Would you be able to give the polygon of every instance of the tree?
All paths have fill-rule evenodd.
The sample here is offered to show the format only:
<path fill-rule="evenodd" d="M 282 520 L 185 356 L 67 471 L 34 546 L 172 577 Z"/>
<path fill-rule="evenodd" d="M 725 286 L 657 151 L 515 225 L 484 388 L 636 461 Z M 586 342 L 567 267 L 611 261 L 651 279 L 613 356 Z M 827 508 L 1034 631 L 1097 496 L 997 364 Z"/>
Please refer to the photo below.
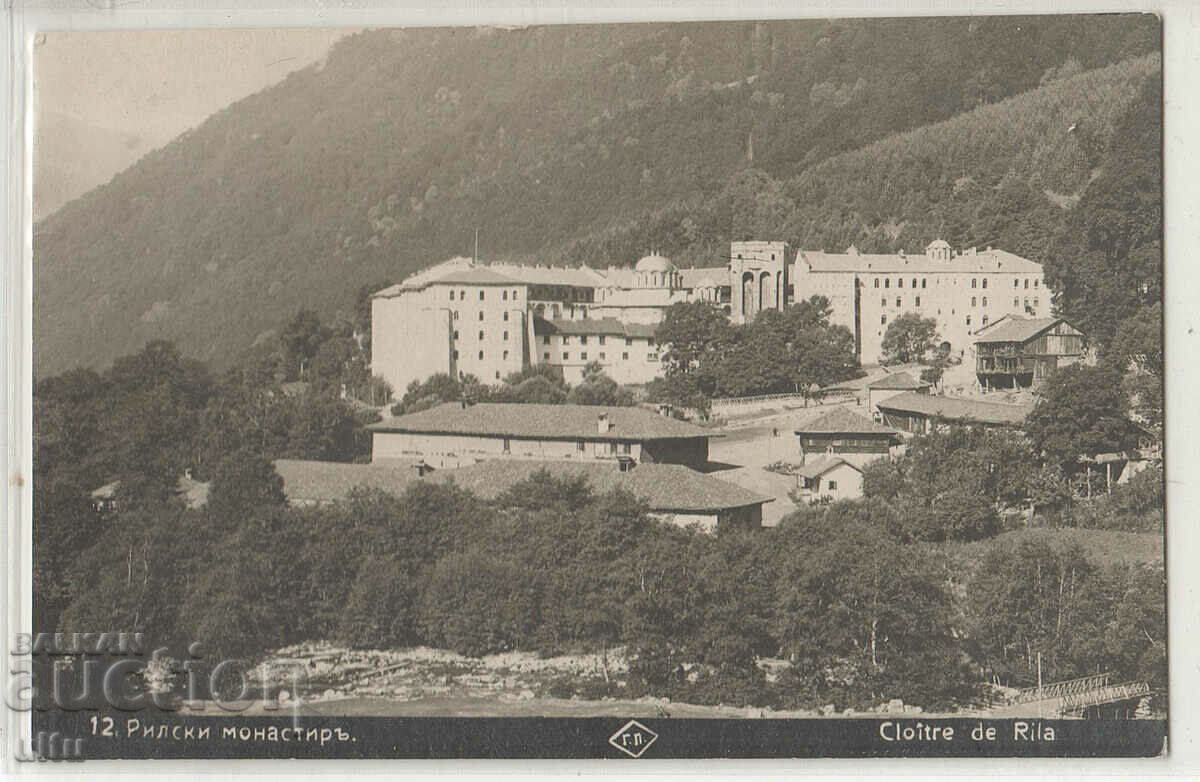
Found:
<path fill-rule="evenodd" d="M 286 502 L 283 480 L 275 470 L 271 462 L 252 451 L 244 450 L 231 454 L 219 463 L 213 475 L 206 504 L 209 513 L 226 524 L 232 525 L 264 506 L 283 506 Z"/>
<path fill-rule="evenodd" d="M 1120 373 L 1112 367 L 1103 365 L 1091 366 L 1076 364 L 1060 370 L 1047 379 L 1038 392 L 1038 401 L 1026 420 L 1026 430 L 1034 449 L 1047 461 L 1059 466 L 1067 475 L 1080 471 L 1080 459 L 1107 452 L 1121 452 L 1137 445 L 1137 428 L 1129 419 L 1129 404 Z"/>
<path fill-rule="evenodd" d="M 286 358 L 286 364 L 289 377 L 303 379 L 306 367 L 317 354 L 322 344 L 329 336 L 328 330 L 321 322 L 316 312 L 308 309 L 301 309 L 285 328 L 280 337 Z"/>
<path fill-rule="evenodd" d="M 570 404 L 588 405 L 631 406 L 635 403 L 632 392 L 620 386 L 607 375 L 599 362 L 593 361 L 584 368 L 583 377 L 580 384 L 572 388 L 566 397 L 566 402 Z"/>
<path fill-rule="evenodd" d="M 888 326 L 881 343 L 883 364 L 909 363 L 921 360 L 932 350 L 937 340 L 937 324 L 933 318 L 923 318 L 915 313 L 904 313 L 893 320 Z"/>

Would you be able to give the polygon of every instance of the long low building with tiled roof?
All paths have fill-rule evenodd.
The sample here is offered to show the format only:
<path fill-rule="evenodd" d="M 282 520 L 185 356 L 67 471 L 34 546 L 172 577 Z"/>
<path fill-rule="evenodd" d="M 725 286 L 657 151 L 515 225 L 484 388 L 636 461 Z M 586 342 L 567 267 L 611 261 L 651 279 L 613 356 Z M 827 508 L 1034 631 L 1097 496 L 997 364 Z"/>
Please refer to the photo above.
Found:
<path fill-rule="evenodd" d="M 681 464 L 700 469 L 708 464 L 708 439 L 719 435 L 700 427 L 643 408 L 575 405 L 496 403 L 467 404 L 447 403 L 429 409 L 384 420 L 369 426 L 373 437 L 373 461 L 423 459 L 437 467 L 457 466 L 486 458 L 573 461 L 617 461 L 625 459 L 638 463 L 662 463 Z"/>
<path fill-rule="evenodd" d="M 303 506 L 342 501 L 355 489 L 372 489 L 399 496 L 418 480 L 452 483 L 484 499 L 493 500 L 517 484 L 543 471 L 559 479 L 583 479 L 596 494 L 624 490 L 645 503 L 653 515 L 684 527 L 695 524 L 708 531 L 733 526 L 753 529 L 761 526 L 763 504 L 774 499 L 680 465 L 668 464 L 623 465 L 617 462 L 510 460 L 489 460 L 451 469 L 429 469 L 412 462 L 395 461 L 371 465 L 282 459 L 273 464 L 284 481 L 284 492 L 290 503 Z"/>
<path fill-rule="evenodd" d="M 985 401 L 948 396 L 936 396 L 909 392 L 888 398 L 877 405 L 885 424 L 908 433 L 928 433 L 940 424 L 957 424 L 1001 428 L 1021 429 L 1030 410 L 1030 406 Z"/>

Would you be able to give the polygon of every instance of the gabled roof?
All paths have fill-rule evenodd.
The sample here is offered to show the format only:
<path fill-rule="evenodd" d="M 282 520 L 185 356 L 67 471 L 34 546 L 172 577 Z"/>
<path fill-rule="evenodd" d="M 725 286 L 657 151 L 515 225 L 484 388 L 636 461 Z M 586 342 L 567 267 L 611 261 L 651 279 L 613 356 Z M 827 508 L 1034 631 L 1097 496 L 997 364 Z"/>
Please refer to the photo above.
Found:
<path fill-rule="evenodd" d="M 285 494 L 292 503 L 322 503 L 344 499 L 352 489 L 360 487 L 376 489 L 398 495 L 418 480 L 454 484 L 485 499 L 493 499 L 542 469 L 559 478 L 584 478 L 596 492 L 604 493 L 616 489 L 624 489 L 646 502 L 652 510 L 662 512 L 713 512 L 770 502 L 774 499 L 678 465 L 642 463 L 622 473 L 617 462 L 564 462 L 512 459 L 489 460 L 455 469 L 440 469 L 419 477 L 411 462 L 389 462 L 385 464 L 361 464 L 283 459 L 275 462 L 275 469 L 283 479 Z"/>
<path fill-rule="evenodd" d="M 1024 318 L 1010 315 L 1005 320 L 997 322 L 994 327 L 976 335 L 976 343 L 1001 343 L 1012 342 L 1023 343 L 1035 338 L 1044 332 L 1065 321 L 1061 318 Z"/>
<path fill-rule="evenodd" d="M 1014 426 L 1021 425 L 1032 408 L 1025 405 L 1016 405 L 943 396 L 934 396 L 909 392 L 888 398 L 876 404 L 880 410 L 915 414 L 952 421 Z"/>
<path fill-rule="evenodd" d="M 450 272 L 429 281 L 429 284 L 458 284 L 481 285 L 511 285 L 524 284 L 521 280 L 514 277 L 502 274 L 485 267 L 473 267 L 462 270 Z"/>
<path fill-rule="evenodd" d="M 653 338 L 657 327 L 652 324 L 626 323 L 613 318 L 580 319 L 576 320 L 566 319 L 547 319 L 534 316 L 534 330 L 536 335 L 551 334 L 582 335 L 609 335 L 644 338 Z"/>
<path fill-rule="evenodd" d="M 872 390 L 916 390 L 930 387 L 930 383 L 915 379 L 906 372 L 896 372 L 887 375 L 869 384 L 868 388 Z"/>
<path fill-rule="evenodd" d="M 867 418 L 844 407 L 839 406 L 829 412 L 806 424 L 797 427 L 794 432 L 799 435 L 811 434 L 897 435 L 896 430 L 879 425 Z"/>
<path fill-rule="evenodd" d="M 368 427 L 371 431 L 470 435 L 535 439 L 559 439 L 601 441 L 645 441 L 658 439 L 705 438 L 720 436 L 712 431 L 638 407 L 616 407 L 562 404 L 481 403 L 464 407 L 459 403 L 446 403 L 430 409 L 384 420 Z M 607 432 L 599 432 L 598 419 L 602 414 L 607 416 L 610 426 Z"/>
<path fill-rule="evenodd" d="M 663 512 L 713 512 L 771 502 L 773 498 L 755 493 L 734 484 L 705 475 L 682 465 L 642 463 L 623 473 L 616 462 L 567 462 L 509 459 L 493 459 L 456 469 L 439 471 L 432 474 L 439 480 L 451 480 L 458 486 L 486 499 L 495 498 L 513 485 L 543 469 L 558 478 L 574 479 L 582 477 L 598 492 L 604 493 L 616 489 L 624 489 L 646 502 L 652 510 Z"/>
<path fill-rule="evenodd" d="M 809 479 L 815 478 L 820 476 L 843 464 L 848 466 L 861 473 L 861 468 L 838 456 L 833 456 L 827 455 L 813 461 L 807 463 L 796 470 L 796 474 Z"/>

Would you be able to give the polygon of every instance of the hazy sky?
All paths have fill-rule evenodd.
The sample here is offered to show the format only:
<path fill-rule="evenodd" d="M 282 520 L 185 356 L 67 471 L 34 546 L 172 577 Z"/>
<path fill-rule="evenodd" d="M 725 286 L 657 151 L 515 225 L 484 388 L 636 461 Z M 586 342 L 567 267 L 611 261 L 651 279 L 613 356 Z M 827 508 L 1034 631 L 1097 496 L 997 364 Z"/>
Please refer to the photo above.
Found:
<path fill-rule="evenodd" d="M 172 30 L 158 31 L 52 32 L 39 35 L 35 43 L 34 84 L 35 115 L 34 164 L 34 218 L 53 212 L 63 203 L 105 182 L 152 149 L 157 148 L 225 106 L 282 79 L 286 74 L 323 58 L 332 43 L 351 30 Z"/>

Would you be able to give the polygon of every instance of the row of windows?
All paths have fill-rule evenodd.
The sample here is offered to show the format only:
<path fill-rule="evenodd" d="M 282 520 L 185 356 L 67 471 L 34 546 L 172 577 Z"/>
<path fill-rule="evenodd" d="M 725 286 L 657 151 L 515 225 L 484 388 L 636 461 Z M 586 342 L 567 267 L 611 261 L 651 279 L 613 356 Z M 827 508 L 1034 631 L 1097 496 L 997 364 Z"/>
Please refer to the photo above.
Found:
<path fill-rule="evenodd" d="M 562 361 L 570 361 L 570 352 L 562 352 Z M 598 352 L 597 360 L 604 361 L 607 357 L 605 352 Z M 551 360 L 551 352 L 543 352 L 543 360 L 547 361 Z M 580 360 L 588 361 L 588 352 L 580 352 Z M 621 356 L 621 360 L 629 360 L 629 352 L 622 352 Z M 648 356 L 646 360 L 650 361 L 657 360 L 652 356 Z"/>
<path fill-rule="evenodd" d="M 620 454 L 631 454 L 632 443 L 621 443 L 611 442 L 607 444 L 607 450 L 609 454 L 617 454 L 619 447 Z M 586 443 L 583 441 L 576 441 L 576 451 L 583 454 L 586 450 Z"/>
<path fill-rule="evenodd" d="M 502 354 L 503 360 L 508 360 L 510 354 L 508 350 L 504 350 Z M 453 350 L 453 357 L 456 361 L 461 357 L 458 350 Z M 478 360 L 483 361 L 485 356 L 484 351 L 479 351 L 477 355 L 478 355 Z"/>
<path fill-rule="evenodd" d="M 458 290 L 457 295 L 458 300 L 465 301 L 468 293 L 464 290 Z M 502 295 L 502 300 L 510 300 L 510 291 L 506 289 L 501 291 Z M 511 291 L 511 299 L 515 301 L 519 299 L 519 292 L 516 288 Z M 478 290 L 478 301 L 485 301 L 485 290 Z M 449 299 L 452 301 L 456 300 L 456 293 L 453 289 L 449 291 Z"/>
<path fill-rule="evenodd" d="M 971 289 L 979 288 L 988 289 L 988 278 L 971 278 Z M 890 278 L 882 278 L 882 287 L 886 289 L 891 287 L 890 282 Z M 905 282 L 904 278 L 898 278 L 896 287 L 901 288 L 905 287 Z M 918 278 L 911 278 L 911 287 L 915 290 L 918 286 Z M 927 278 L 921 278 L 919 282 L 922 289 L 927 288 Z M 874 288 L 880 288 L 881 278 L 874 278 Z M 1021 286 L 1021 280 L 1013 279 L 1015 289 Z M 1033 288 L 1037 289 L 1040 283 L 1039 279 L 1033 279 Z M 1030 288 L 1030 279 L 1023 280 L 1025 289 Z"/>
<path fill-rule="evenodd" d="M 485 331 L 481 329 L 478 333 L 478 339 L 482 342 L 485 338 Z M 510 333 L 507 330 L 502 332 L 502 337 L 503 341 L 508 341 Z M 453 333 L 453 339 L 456 340 L 460 339 L 460 332 L 456 329 Z"/>
<path fill-rule="evenodd" d="M 883 278 L 883 288 L 890 288 L 890 278 Z M 918 282 L 917 278 L 911 278 L 911 287 L 915 290 L 918 286 Z M 904 279 L 900 277 L 897 281 L 897 288 L 904 288 Z M 920 281 L 920 288 L 927 288 L 927 279 L 923 277 Z M 880 288 L 880 278 L 874 278 L 874 288 Z"/>
<path fill-rule="evenodd" d="M 502 320 L 506 322 L 509 321 L 509 312 L 505 310 L 502 314 Z M 456 310 L 452 312 L 452 320 L 459 320 L 460 312 Z M 478 311 L 478 320 L 482 322 L 485 318 L 485 313 L 482 311 Z"/>
<path fill-rule="evenodd" d="M 898 309 L 902 307 L 902 297 L 896 297 L 895 301 L 895 305 Z M 921 301 L 920 296 L 916 296 L 914 300 L 914 306 L 919 307 L 921 306 Z M 884 296 L 881 300 L 881 307 L 887 307 L 887 300 Z"/>
<path fill-rule="evenodd" d="M 561 344 L 565 346 L 571 344 L 571 339 L 570 335 L 563 335 L 561 338 Z M 587 335 L 579 335 L 579 345 L 587 345 L 589 338 Z M 597 340 L 599 345 L 606 345 L 606 335 L 598 335 Z M 550 335 L 543 335 L 542 344 L 547 345 L 551 344 L 551 340 Z M 634 339 L 631 337 L 625 337 L 625 345 L 629 346 L 633 345 Z M 653 338 L 648 338 L 648 345 L 653 346 L 655 343 Z"/>

